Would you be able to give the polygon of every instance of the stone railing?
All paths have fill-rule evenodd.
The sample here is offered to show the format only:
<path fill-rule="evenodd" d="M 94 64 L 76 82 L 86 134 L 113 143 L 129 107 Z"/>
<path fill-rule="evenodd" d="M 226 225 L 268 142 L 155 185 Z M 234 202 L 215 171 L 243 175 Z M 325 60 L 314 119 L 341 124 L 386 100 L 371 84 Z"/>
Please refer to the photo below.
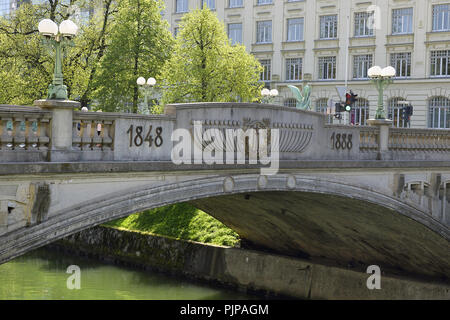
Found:
<path fill-rule="evenodd" d="M 389 149 L 393 151 L 401 151 L 420 152 L 424 151 L 429 152 L 445 152 L 450 153 L 450 130 L 421 129 L 391 128 L 390 130 L 389 141 Z"/>
<path fill-rule="evenodd" d="M 47 161 L 47 154 L 50 143 L 50 123 L 52 116 L 52 112 L 43 110 L 36 107 L 28 107 L 0 105 L 0 162 L 17 161 Z"/>
<path fill-rule="evenodd" d="M 114 122 L 117 115 L 108 113 L 108 114 L 97 112 L 74 112 L 72 131 L 72 146 L 73 150 L 92 151 L 111 151 L 114 147 L 113 141 L 114 135 Z"/>
<path fill-rule="evenodd" d="M 279 130 L 279 160 L 450 160 L 450 130 L 416 129 L 404 129 L 392 128 L 389 121 L 369 121 L 370 126 L 325 125 L 321 114 L 271 105 L 215 103 L 168 105 L 164 115 L 145 115 L 118 113 L 73 111 L 80 104 L 70 101 L 38 100 L 35 107 L 25 107 L 0 105 L 0 162 L 36 162 L 40 161 L 61 162 L 86 161 L 170 161 L 175 143 L 171 136 L 175 129 L 185 129 L 192 134 L 199 134 L 193 127 L 193 121 L 201 124 L 201 131 L 207 145 L 211 140 L 207 136 L 208 129 L 218 128 L 223 132 L 227 129 L 262 129 Z"/>
<path fill-rule="evenodd" d="M 375 127 L 366 126 L 362 126 L 361 128 L 360 126 L 360 145 L 359 147 L 361 152 L 370 152 L 377 151 L 379 147 L 379 128 Z"/>

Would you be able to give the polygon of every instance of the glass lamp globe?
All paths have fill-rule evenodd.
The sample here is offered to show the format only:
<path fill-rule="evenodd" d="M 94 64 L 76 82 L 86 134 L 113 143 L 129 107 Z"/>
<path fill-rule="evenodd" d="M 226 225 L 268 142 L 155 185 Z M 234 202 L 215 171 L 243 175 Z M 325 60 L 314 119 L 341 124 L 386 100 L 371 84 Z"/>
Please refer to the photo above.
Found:
<path fill-rule="evenodd" d="M 396 69 L 391 66 L 389 66 L 387 67 L 382 70 L 382 74 L 380 74 L 384 77 L 388 77 L 390 78 L 395 76 L 396 74 Z"/>
<path fill-rule="evenodd" d="M 270 92 L 270 96 L 274 96 L 272 97 L 278 96 L 279 93 L 277 89 L 272 89 Z"/>
<path fill-rule="evenodd" d="M 45 19 L 39 22 L 38 29 L 41 34 L 45 36 L 56 36 L 58 33 L 58 27 L 56 23 L 49 19 Z"/>
<path fill-rule="evenodd" d="M 78 31 L 78 27 L 77 26 L 73 21 L 69 20 L 65 20 L 60 24 L 59 29 L 60 32 L 63 36 L 72 37 L 76 35 Z"/>
<path fill-rule="evenodd" d="M 152 77 L 148 79 L 147 82 L 148 85 L 153 86 L 156 84 L 156 79 Z"/>
<path fill-rule="evenodd" d="M 266 88 L 264 88 L 263 90 L 262 88 L 261 94 L 262 96 L 266 96 L 270 95 L 270 90 Z"/>
<path fill-rule="evenodd" d="M 368 71 L 368 76 L 372 78 L 379 77 L 381 76 L 382 72 L 382 71 L 381 67 L 377 66 L 375 66 L 371 68 Z"/>
<path fill-rule="evenodd" d="M 147 84 L 146 83 L 146 81 L 144 77 L 139 77 L 137 80 L 137 84 L 142 86 L 143 85 Z"/>

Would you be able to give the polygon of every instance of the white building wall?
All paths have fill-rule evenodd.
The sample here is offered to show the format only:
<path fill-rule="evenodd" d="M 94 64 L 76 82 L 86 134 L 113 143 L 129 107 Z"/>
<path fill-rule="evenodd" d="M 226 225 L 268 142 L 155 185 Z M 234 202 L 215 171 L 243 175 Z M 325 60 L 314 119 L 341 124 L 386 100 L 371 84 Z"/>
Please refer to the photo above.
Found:
<path fill-rule="evenodd" d="M 303 61 L 302 74 L 312 74 L 311 85 L 313 89 L 312 97 L 314 110 L 316 100 L 324 98 L 331 98 L 335 101 L 339 101 L 335 86 L 344 86 L 346 70 L 347 16 L 350 16 L 350 28 L 348 74 L 349 79 L 348 86 L 361 98 L 369 100 L 370 108 L 370 117 L 374 117 L 378 98 L 378 94 L 373 85 L 367 80 L 352 80 L 353 70 L 353 56 L 361 54 L 373 54 L 373 65 L 386 66 L 390 64 L 390 53 L 411 52 L 412 56 L 411 75 L 409 79 L 396 80 L 385 92 L 385 103 L 387 111 L 388 99 L 398 97 L 411 101 L 414 107 L 414 114 L 412 118 L 412 127 L 423 128 L 428 127 L 428 100 L 434 96 L 439 95 L 450 99 L 450 77 L 442 78 L 430 78 L 431 68 L 431 50 L 450 50 L 450 32 L 432 32 L 432 6 L 436 4 L 450 4 L 450 0 L 374 0 L 370 1 L 350 0 L 306 0 L 302 1 L 274 0 L 269 5 L 258 5 L 256 0 L 244 0 L 243 8 L 228 8 L 229 0 L 216 0 L 216 12 L 220 20 L 224 22 L 226 27 L 230 23 L 243 23 L 243 43 L 249 51 L 259 59 L 272 59 L 272 76 L 270 86 L 281 91 L 277 102 L 281 104 L 287 98 L 293 98 L 287 84 L 301 86 L 303 81 L 286 82 L 285 58 L 302 57 Z M 353 15 L 357 12 L 363 12 L 373 5 L 377 6 L 381 13 L 380 24 L 373 37 L 358 38 L 354 36 L 355 24 Z M 392 9 L 407 8 L 413 7 L 413 34 L 403 35 L 392 35 Z M 334 40 L 320 40 L 320 15 L 338 14 L 338 38 Z M 337 79 L 330 81 L 319 80 L 318 58 L 322 56 L 336 56 L 337 64 Z M 304 17 L 304 41 L 294 42 L 287 42 L 287 18 Z M 256 22 L 264 20 L 272 20 L 272 44 L 256 44 Z M 166 0 L 165 17 L 169 22 L 173 31 L 179 24 L 183 14 L 175 12 L 176 0 Z M 200 7 L 202 0 L 189 0 L 189 10 Z"/>

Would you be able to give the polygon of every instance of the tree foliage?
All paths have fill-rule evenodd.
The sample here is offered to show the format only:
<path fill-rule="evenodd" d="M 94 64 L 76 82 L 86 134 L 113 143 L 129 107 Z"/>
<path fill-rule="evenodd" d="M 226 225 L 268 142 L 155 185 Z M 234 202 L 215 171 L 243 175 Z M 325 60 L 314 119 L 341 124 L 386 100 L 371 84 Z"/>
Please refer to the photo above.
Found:
<path fill-rule="evenodd" d="M 50 57 L 41 45 L 37 30 L 37 25 L 39 18 L 45 15 L 43 8 L 24 5 L 16 13 L 11 19 L 0 18 L 0 103 L 19 104 L 23 104 L 32 103 L 34 100 L 42 97 L 51 78 L 50 68 L 51 66 L 51 61 Z"/>
<path fill-rule="evenodd" d="M 177 37 L 172 56 L 165 65 L 162 76 L 164 92 L 162 100 L 163 104 L 187 102 L 213 102 L 256 101 L 262 86 L 258 82 L 262 68 L 258 61 L 250 54 L 246 52 L 245 47 L 238 45 L 234 46 L 230 45 L 223 23 L 207 8 L 194 10 L 183 17 Z"/>
<path fill-rule="evenodd" d="M 46 97 L 48 85 L 52 80 L 54 68 L 54 51 L 43 44 L 37 29 L 40 20 L 47 18 L 54 20 L 58 24 L 67 19 L 74 20 L 80 28 L 80 32 L 74 39 L 74 46 L 64 51 L 63 70 L 65 83 L 68 87 L 69 95 L 71 99 L 80 101 L 84 107 L 92 100 L 93 83 L 97 73 L 97 66 L 104 52 L 106 45 L 106 40 L 115 10 L 114 0 L 102 0 L 95 12 L 89 19 L 84 19 L 80 13 L 91 10 L 91 2 L 87 0 L 48 0 L 38 5 L 24 3 L 10 16 L 0 18 L 0 103 L 11 104 L 32 104 L 34 100 Z"/>
<path fill-rule="evenodd" d="M 132 111 L 136 113 L 138 109 L 139 89 L 136 83 L 137 78 L 141 76 L 146 78 L 158 76 L 165 62 L 169 57 L 173 39 L 168 27 L 168 22 L 162 18 L 163 2 L 159 0 L 121 0 L 118 7 L 118 12 L 115 18 L 117 21 L 112 28 L 105 55 L 101 60 L 96 84 L 95 99 L 103 106 L 103 110 L 114 111 L 122 110 L 125 103 L 132 101 Z"/>

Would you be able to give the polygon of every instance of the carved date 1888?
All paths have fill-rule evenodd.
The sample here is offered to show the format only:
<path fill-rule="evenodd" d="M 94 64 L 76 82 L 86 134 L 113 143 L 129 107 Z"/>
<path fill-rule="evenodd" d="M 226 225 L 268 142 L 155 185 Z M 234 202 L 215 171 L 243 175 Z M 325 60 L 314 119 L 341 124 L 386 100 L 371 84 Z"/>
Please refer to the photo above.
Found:
<path fill-rule="evenodd" d="M 151 124 L 148 131 L 145 135 L 145 139 L 143 134 L 144 132 L 144 126 L 137 126 L 131 125 L 127 132 L 130 137 L 130 148 L 134 145 L 138 147 L 143 146 L 144 142 L 148 142 L 150 148 L 153 144 L 153 141 L 156 147 L 160 147 L 163 143 L 163 139 L 161 135 L 162 133 L 162 127 L 157 127 L 155 131 L 156 135 L 153 139 L 152 132 L 153 127 Z"/>
<path fill-rule="evenodd" d="M 337 133 L 337 134 L 334 132 L 331 137 L 332 147 L 333 149 L 340 150 L 346 150 L 346 149 L 350 150 L 353 148 L 352 135 L 353 134 L 343 134 Z"/>

